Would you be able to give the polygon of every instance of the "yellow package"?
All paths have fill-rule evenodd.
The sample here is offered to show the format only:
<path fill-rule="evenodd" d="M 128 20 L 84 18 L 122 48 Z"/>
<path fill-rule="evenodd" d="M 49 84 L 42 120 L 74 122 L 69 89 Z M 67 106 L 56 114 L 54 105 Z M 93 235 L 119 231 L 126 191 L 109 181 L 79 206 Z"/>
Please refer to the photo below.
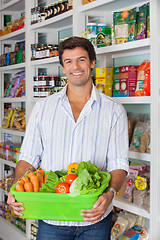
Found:
<path fill-rule="evenodd" d="M 7 110 L 3 119 L 2 126 L 2 127 L 7 128 L 11 127 L 10 126 L 10 121 L 13 114 L 13 110 L 11 109 L 7 109 Z"/>
<path fill-rule="evenodd" d="M 84 5 L 94 1 L 96 0 L 82 0 L 82 4 Z"/>

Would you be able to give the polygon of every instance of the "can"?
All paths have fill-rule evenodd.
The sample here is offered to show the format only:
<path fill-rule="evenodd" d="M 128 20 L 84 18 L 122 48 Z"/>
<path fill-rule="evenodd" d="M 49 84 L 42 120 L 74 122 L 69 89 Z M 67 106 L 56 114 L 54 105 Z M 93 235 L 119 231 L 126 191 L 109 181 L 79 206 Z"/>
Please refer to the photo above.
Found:
<path fill-rule="evenodd" d="M 87 39 L 91 40 L 92 37 L 96 35 L 97 35 L 97 24 L 95 23 L 88 23 L 87 26 Z"/>

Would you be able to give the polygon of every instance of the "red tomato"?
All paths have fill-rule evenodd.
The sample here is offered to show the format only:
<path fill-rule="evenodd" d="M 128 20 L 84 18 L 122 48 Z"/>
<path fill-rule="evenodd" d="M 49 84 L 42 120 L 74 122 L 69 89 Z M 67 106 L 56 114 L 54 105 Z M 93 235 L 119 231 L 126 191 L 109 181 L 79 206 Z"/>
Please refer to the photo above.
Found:
<path fill-rule="evenodd" d="M 66 182 L 60 182 L 56 187 L 56 193 L 69 193 L 69 191 L 70 185 Z"/>
<path fill-rule="evenodd" d="M 66 181 L 70 186 L 72 183 L 77 177 L 75 174 L 68 174 L 66 178 Z"/>

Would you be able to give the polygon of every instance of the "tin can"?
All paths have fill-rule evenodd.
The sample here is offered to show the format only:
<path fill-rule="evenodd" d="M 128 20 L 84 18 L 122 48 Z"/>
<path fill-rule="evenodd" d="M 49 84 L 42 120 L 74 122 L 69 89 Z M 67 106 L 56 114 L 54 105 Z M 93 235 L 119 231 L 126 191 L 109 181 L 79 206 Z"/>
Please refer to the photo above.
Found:
<path fill-rule="evenodd" d="M 97 34 L 97 24 L 95 23 L 88 23 L 87 26 L 87 39 L 90 40 L 91 40 L 91 38 Z"/>

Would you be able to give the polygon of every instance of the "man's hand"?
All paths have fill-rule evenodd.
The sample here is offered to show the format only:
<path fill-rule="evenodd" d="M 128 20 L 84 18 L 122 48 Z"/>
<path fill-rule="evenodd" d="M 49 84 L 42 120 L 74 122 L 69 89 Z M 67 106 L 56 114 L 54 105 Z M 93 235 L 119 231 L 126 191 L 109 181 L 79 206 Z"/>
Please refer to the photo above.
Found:
<path fill-rule="evenodd" d="M 82 210 L 81 216 L 83 216 L 85 221 L 89 221 L 90 222 L 95 223 L 99 222 L 106 211 L 108 207 L 112 201 L 114 196 L 114 193 L 110 191 L 106 192 L 108 193 L 103 193 L 94 204 L 93 208 L 91 209 L 82 209 L 81 212 Z"/>
<path fill-rule="evenodd" d="M 19 203 L 15 201 L 15 199 L 13 195 L 9 192 L 8 195 L 7 203 L 13 210 L 15 214 L 19 217 L 23 216 L 23 215 L 20 211 L 24 210 L 24 207 L 20 207 L 24 204 L 22 203 L 19 202 Z"/>

